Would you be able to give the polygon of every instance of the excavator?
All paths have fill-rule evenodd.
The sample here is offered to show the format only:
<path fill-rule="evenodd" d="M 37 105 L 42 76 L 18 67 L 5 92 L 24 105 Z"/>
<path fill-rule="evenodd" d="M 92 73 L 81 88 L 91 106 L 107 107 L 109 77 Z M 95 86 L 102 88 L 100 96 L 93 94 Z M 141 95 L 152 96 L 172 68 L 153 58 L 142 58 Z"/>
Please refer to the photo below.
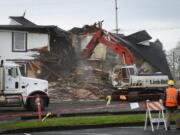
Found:
<path fill-rule="evenodd" d="M 119 91 L 124 93 L 129 94 L 137 95 L 144 92 L 153 92 L 151 91 L 158 92 L 156 91 L 164 92 L 164 91 L 167 86 L 168 76 L 161 73 L 145 74 L 139 74 L 135 64 L 135 57 L 131 50 L 124 45 L 124 43 L 121 43 L 113 34 L 101 29 L 99 29 L 93 36 L 83 51 L 83 57 L 88 59 L 93 53 L 93 51 L 99 43 L 101 43 L 113 51 L 113 52 L 118 54 L 123 60 L 124 65 L 116 65 L 113 69 L 109 75 L 110 80 L 113 87 L 117 89 Z"/>

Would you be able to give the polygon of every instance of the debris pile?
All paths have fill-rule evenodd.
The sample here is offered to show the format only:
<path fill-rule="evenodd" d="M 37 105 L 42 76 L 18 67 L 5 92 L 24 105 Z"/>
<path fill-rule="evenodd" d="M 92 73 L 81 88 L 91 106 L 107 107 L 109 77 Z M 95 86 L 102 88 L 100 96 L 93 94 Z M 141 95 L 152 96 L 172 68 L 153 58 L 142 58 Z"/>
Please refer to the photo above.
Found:
<path fill-rule="evenodd" d="M 103 99 L 114 90 L 109 86 L 111 86 L 107 78 L 107 74 L 106 73 L 102 74 L 102 72 L 98 70 L 82 70 L 80 71 L 76 71 L 70 75 L 68 76 L 63 76 L 59 78 L 56 82 L 50 82 L 49 87 L 49 94 L 51 98 L 52 96 L 51 101 L 74 100 L 92 100 Z"/>
<path fill-rule="evenodd" d="M 50 99 L 54 101 L 71 100 L 81 100 L 79 99 L 88 100 L 94 100 L 103 98 L 110 93 L 112 88 L 108 79 L 108 73 L 103 72 L 103 70 L 98 66 L 99 62 L 94 62 L 90 65 L 88 61 L 81 59 L 82 50 L 78 47 L 82 44 L 78 43 L 73 44 L 73 39 L 71 34 L 60 29 L 57 29 L 53 31 L 50 42 L 51 42 L 50 51 L 48 51 L 48 48 L 40 48 L 35 50 L 39 52 L 38 61 L 31 61 L 29 64 L 35 73 L 39 73 L 35 75 L 39 78 L 45 79 L 49 81 L 49 89 Z M 86 26 L 87 34 L 89 31 L 93 32 L 97 30 L 96 26 L 92 28 L 93 27 Z M 77 33 L 74 35 L 78 35 Z"/>

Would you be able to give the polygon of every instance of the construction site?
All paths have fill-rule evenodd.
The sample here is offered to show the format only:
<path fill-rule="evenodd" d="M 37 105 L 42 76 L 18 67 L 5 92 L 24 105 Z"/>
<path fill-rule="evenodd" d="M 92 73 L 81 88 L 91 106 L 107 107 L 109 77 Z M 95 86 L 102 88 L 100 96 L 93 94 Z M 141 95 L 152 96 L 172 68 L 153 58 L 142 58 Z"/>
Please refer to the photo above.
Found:
<path fill-rule="evenodd" d="M 179 113 L 175 118 L 171 119 L 172 114 L 179 112 L 180 96 L 180 57 L 179 53 L 180 47 L 180 41 L 174 49 L 166 51 L 167 47 L 172 48 L 171 44 L 165 45 L 163 40 L 153 33 L 153 27 L 139 29 L 129 33 L 118 26 L 118 5 L 117 0 L 114 0 L 115 8 L 115 29 L 112 30 L 112 20 L 106 18 L 105 21 L 99 17 L 90 21 L 86 21 L 78 25 L 74 22 L 82 21 L 73 16 L 69 17 L 68 12 L 73 12 L 73 8 L 82 4 L 73 3 L 72 5 L 61 3 L 61 7 L 68 7 L 67 14 L 56 12 L 55 5 L 57 1 L 52 4 L 49 0 L 45 0 L 46 9 L 50 6 L 54 10 L 50 11 L 57 15 L 54 21 L 56 24 L 60 20 L 69 27 L 74 26 L 69 29 L 65 29 L 57 24 L 45 25 L 48 21 L 52 23 L 50 17 L 52 14 L 44 20 L 39 19 L 40 24 L 37 24 L 26 18 L 26 9 L 22 16 L 9 16 L 9 23 L 0 25 L 0 42 L 3 46 L 0 51 L 0 133 L 22 133 L 26 134 L 46 131 L 47 135 L 51 131 L 67 131 L 62 134 L 70 134 L 68 130 L 74 129 L 83 135 L 85 132 L 81 133 L 81 129 L 92 128 L 88 135 L 95 135 L 94 128 L 119 127 L 128 127 L 132 126 L 137 132 L 141 131 L 134 126 L 140 126 L 144 128 L 143 134 L 150 126 L 152 132 L 156 132 L 164 126 L 160 132 L 164 133 L 170 129 L 173 122 L 173 128 L 180 129 Z M 96 13 L 91 13 L 96 15 L 105 13 L 105 11 L 109 14 L 110 10 L 102 9 L 98 6 Z M 107 129 L 110 134 L 117 131 L 113 129 Z M 131 21 L 126 24 L 130 30 Z M 129 134 L 127 130 L 124 128 L 123 132 Z M 64 20 L 67 16 L 72 20 Z M 86 3 L 81 8 L 85 10 Z M 89 9 L 85 17 L 89 15 Z M 153 125 L 157 125 L 156 130 Z M 97 6 L 91 3 L 93 7 Z M 126 18 L 129 18 L 129 12 Z M 78 7 L 78 11 L 82 11 Z M 171 30 L 175 27 L 170 27 Z M 98 135 L 105 135 L 103 130 L 103 134 Z M 64 17 L 62 20 L 59 18 Z M 57 10 L 60 10 L 58 6 Z"/>
<path fill-rule="evenodd" d="M 103 28 L 103 21 L 96 22 L 93 24 L 85 25 L 81 27 L 74 27 L 67 31 L 53 25 L 42 26 L 32 22 L 23 16 L 10 16 L 10 25 L 0 25 L 1 35 L 7 38 L 1 40 L 10 47 L 9 40 L 12 40 L 13 51 L 6 47 L 1 50 L 2 58 L 8 62 L 1 61 L 1 106 L 8 106 L 8 104 L 23 106 L 30 110 L 37 110 L 36 101 L 38 96 L 41 96 L 42 111 L 50 103 L 54 103 L 68 101 L 106 101 L 107 97 L 110 96 L 112 101 L 119 101 L 124 100 L 129 102 L 136 101 L 157 100 L 163 98 L 167 85 L 168 80 L 173 79 L 169 66 L 165 52 L 163 49 L 163 45 L 159 39 L 152 40 L 151 36 L 145 29 L 128 35 L 108 31 Z M 27 40 L 25 46 L 20 42 L 21 38 Z M 18 93 L 21 91 L 28 90 L 25 94 Z M 14 37 L 7 36 L 6 31 Z M 25 103 L 21 100 L 26 97 Z M 12 92 L 12 89 L 17 90 Z"/>
<path fill-rule="evenodd" d="M 95 24 L 93 25 L 86 25 L 81 28 L 74 28 L 68 31 L 63 31 L 62 34 L 61 40 L 56 40 L 55 44 L 51 46 L 50 52 L 44 50 L 44 48 L 37 50 L 40 52 L 40 56 L 36 60 L 36 62 L 41 63 L 40 73 L 38 77 L 49 80 L 49 93 L 52 100 L 64 101 L 65 100 L 92 100 L 105 99 L 107 95 L 121 94 L 121 90 L 124 94 L 128 94 L 132 90 L 131 94 L 152 94 L 163 93 L 163 91 L 166 87 L 168 78 L 172 78 L 163 48 L 162 43 L 158 39 L 151 43 L 151 37 L 145 30 L 128 35 L 111 33 L 103 29 L 100 24 Z M 131 75 L 136 76 L 132 81 Z M 31 71 L 36 71 L 35 66 Z M 29 65 L 33 65 L 32 61 Z M 132 95 L 137 96 L 139 95 Z"/>

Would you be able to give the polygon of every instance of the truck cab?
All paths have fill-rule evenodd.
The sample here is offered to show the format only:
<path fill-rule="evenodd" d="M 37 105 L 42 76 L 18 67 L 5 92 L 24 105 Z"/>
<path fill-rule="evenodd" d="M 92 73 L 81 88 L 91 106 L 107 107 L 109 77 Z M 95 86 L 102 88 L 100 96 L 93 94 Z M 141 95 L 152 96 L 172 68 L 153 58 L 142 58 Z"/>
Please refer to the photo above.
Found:
<path fill-rule="evenodd" d="M 20 66 L 17 64 L 10 62 L 4 62 L 6 63 L 1 62 L 0 71 L 0 107 L 3 106 L 9 106 L 7 107 L 15 106 L 24 106 L 26 109 L 31 110 L 37 110 L 37 100 L 38 96 L 40 97 L 41 107 L 42 110 L 44 110 L 46 106 L 47 107 L 49 103 L 48 90 L 48 83 L 46 80 L 31 78 L 22 76 L 20 70 Z"/>

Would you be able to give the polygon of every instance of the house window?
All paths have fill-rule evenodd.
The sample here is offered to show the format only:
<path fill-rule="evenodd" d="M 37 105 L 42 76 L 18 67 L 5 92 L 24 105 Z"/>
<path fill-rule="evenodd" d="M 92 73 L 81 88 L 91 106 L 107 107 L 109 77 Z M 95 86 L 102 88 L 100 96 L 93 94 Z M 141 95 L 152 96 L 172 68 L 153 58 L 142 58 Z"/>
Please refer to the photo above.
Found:
<path fill-rule="evenodd" d="M 27 50 L 27 33 L 23 32 L 13 32 L 12 35 L 12 51 L 15 52 L 26 52 Z"/>

